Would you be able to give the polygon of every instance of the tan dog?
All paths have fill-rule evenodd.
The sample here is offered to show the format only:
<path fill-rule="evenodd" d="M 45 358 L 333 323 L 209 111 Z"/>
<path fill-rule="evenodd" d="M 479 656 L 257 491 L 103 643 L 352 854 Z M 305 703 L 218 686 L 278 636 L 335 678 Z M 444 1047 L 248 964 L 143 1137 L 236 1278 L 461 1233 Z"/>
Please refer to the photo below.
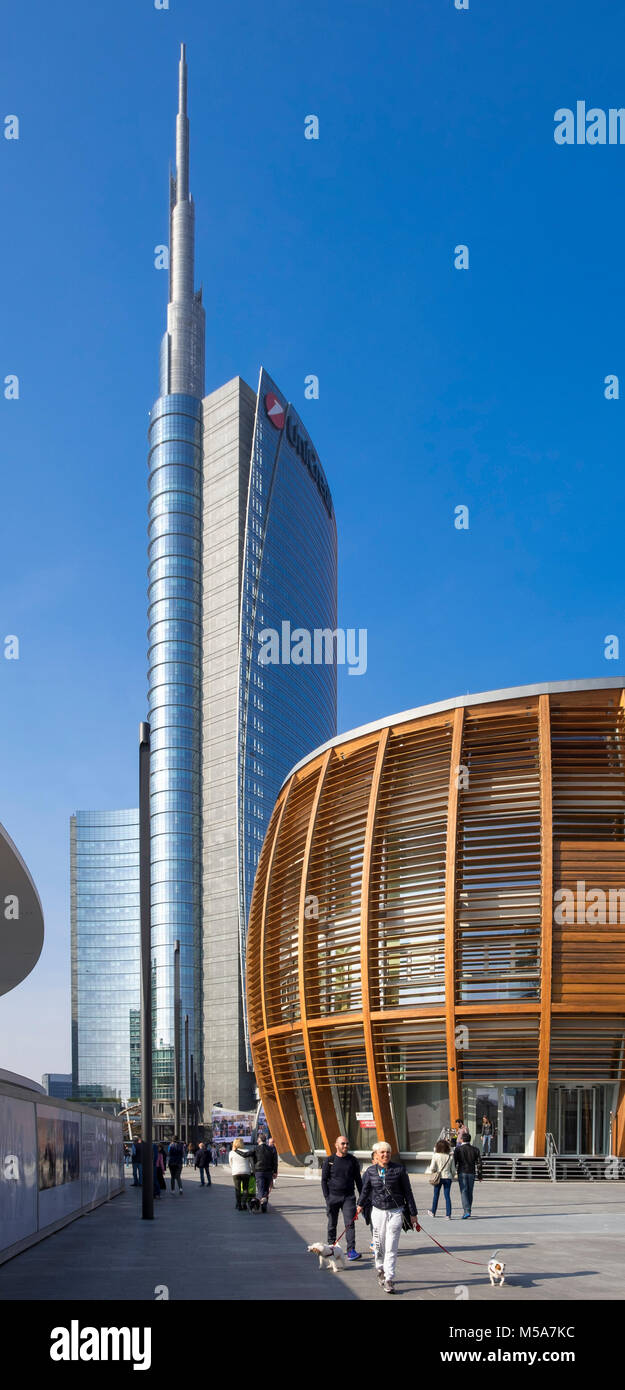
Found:
<path fill-rule="evenodd" d="M 319 1257 L 319 1266 L 329 1268 L 334 1272 L 338 1272 L 339 1268 L 343 1266 L 344 1260 L 343 1252 L 339 1244 L 333 1246 L 322 1242 L 316 1242 L 308 1247 L 308 1253 L 316 1253 Z"/>
<path fill-rule="evenodd" d="M 505 1277 L 504 1272 L 505 1268 L 505 1264 L 493 1257 L 489 1262 L 488 1266 L 488 1270 L 491 1286 L 495 1286 L 498 1282 L 500 1287 L 503 1286 Z"/>

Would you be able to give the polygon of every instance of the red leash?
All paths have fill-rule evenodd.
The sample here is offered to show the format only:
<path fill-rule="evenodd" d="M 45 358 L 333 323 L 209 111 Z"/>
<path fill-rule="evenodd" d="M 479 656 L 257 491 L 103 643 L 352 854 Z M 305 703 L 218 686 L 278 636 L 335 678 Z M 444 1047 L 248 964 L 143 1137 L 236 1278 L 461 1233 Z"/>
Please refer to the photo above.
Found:
<path fill-rule="evenodd" d="M 477 1262 L 468 1260 L 462 1257 L 460 1257 L 451 1252 L 439 1242 L 423 1227 L 419 1225 L 419 1229 L 423 1231 L 437 1246 L 451 1257 L 461 1262 L 468 1263 L 477 1267 L 483 1268 L 483 1262 Z"/>
<path fill-rule="evenodd" d="M 344 1229 L 342 1233 L 338 1236 L 334 1242 L 334 1246 L 338 1245 L 340 1241 L 346 1233 L 347 1229 L 351 1226 L 353 1226 L 358 1218 L 358 1214 L 356 1214 L 352 1221 L 347 1224 Z"/>
<path fill-rule="evenodd" d="M 442 1251 L 460 1262 L 467 1263 L 476 1267 L 483 1268 L 483 1262 L 471 1261 L 456 1255 L 445 1247 L 419 1223 L 416 1231 L 423 1231 Z M 341 1240 L 350 1226 L 354 1225 L 358 1218 L 358 1214 L 347 1224 L 343 1231 L 335 1240 L 334 1245 L 338 1245 Z"/>
<path fill-rule="evenodd" d="M 416 1230 L 423 1231 L 442 1251 L 458 1261 L 472 1265 L 476 1267 L 483 1268 L 483 1262 L 470 1261 L 465 1258 L 456 1255 L 445 1247 L 419 1223 Z M 339 1237 L 337 1237 L 335 1244 L 339 1243 L 349 1226 L 354 1225 L 358 1217 L 356 1214 L 352 1222 L 348 1223 Z"/>

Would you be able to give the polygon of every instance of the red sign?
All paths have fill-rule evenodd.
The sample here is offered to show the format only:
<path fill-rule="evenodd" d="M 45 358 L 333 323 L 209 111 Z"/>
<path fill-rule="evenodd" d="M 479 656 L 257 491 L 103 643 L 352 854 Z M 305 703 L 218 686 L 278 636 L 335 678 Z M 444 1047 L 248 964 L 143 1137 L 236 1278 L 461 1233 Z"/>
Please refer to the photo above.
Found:
<path fill-rule="evenodd" d="M 267 393 L 265 397 L 265 406 L 266 412 L 273 425 L 279 430 L 283 428 L 285 421 L 285 410 L 278 398 L 272 393 Z"/>

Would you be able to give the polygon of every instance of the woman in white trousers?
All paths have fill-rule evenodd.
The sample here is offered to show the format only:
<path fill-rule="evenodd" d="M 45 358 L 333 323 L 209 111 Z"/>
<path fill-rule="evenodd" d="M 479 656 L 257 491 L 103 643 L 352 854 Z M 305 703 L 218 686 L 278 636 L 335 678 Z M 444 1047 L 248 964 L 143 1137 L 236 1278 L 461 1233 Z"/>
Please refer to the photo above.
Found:
<path fill-rule="evenodd" d="M 419 1229 L 417 1209 L 406 1169 L 403 1164 L 391 1161 L 391 1146 L 381 1139 L 373 1148 L 373 1163 L 364 1173 L 357 1214 L 370 1207 L 375 1251 L 375 1267 L 379 1283 L 387 1293 L 394 1293 L 397 1252 L 406 1208 L 415 1231 Z"/>

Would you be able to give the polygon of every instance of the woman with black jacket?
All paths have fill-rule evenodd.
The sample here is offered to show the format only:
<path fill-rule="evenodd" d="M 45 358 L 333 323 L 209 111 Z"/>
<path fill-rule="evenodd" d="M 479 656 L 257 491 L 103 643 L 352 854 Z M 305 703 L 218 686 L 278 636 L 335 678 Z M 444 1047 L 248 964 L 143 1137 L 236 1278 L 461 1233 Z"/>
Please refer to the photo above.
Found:
<path fill-rule="evenodd" d="M 395 1293 L 394 1283 L 397 1252 L 406 1206 L 413 1229 L 419 1230 L 417 1209 L 407 1172 L 403 1164 L 391 1161 L 391 1146 L 384 1141 L 380 1141 L 374 1146 L 372 1155 L 374 1162 L 364 1173 L 357 1214 L 364 1210 L 366 1215 L 370 1208 L 375 1250 L 375 1265 L 378 1281 L 387 1293 Z"/>

